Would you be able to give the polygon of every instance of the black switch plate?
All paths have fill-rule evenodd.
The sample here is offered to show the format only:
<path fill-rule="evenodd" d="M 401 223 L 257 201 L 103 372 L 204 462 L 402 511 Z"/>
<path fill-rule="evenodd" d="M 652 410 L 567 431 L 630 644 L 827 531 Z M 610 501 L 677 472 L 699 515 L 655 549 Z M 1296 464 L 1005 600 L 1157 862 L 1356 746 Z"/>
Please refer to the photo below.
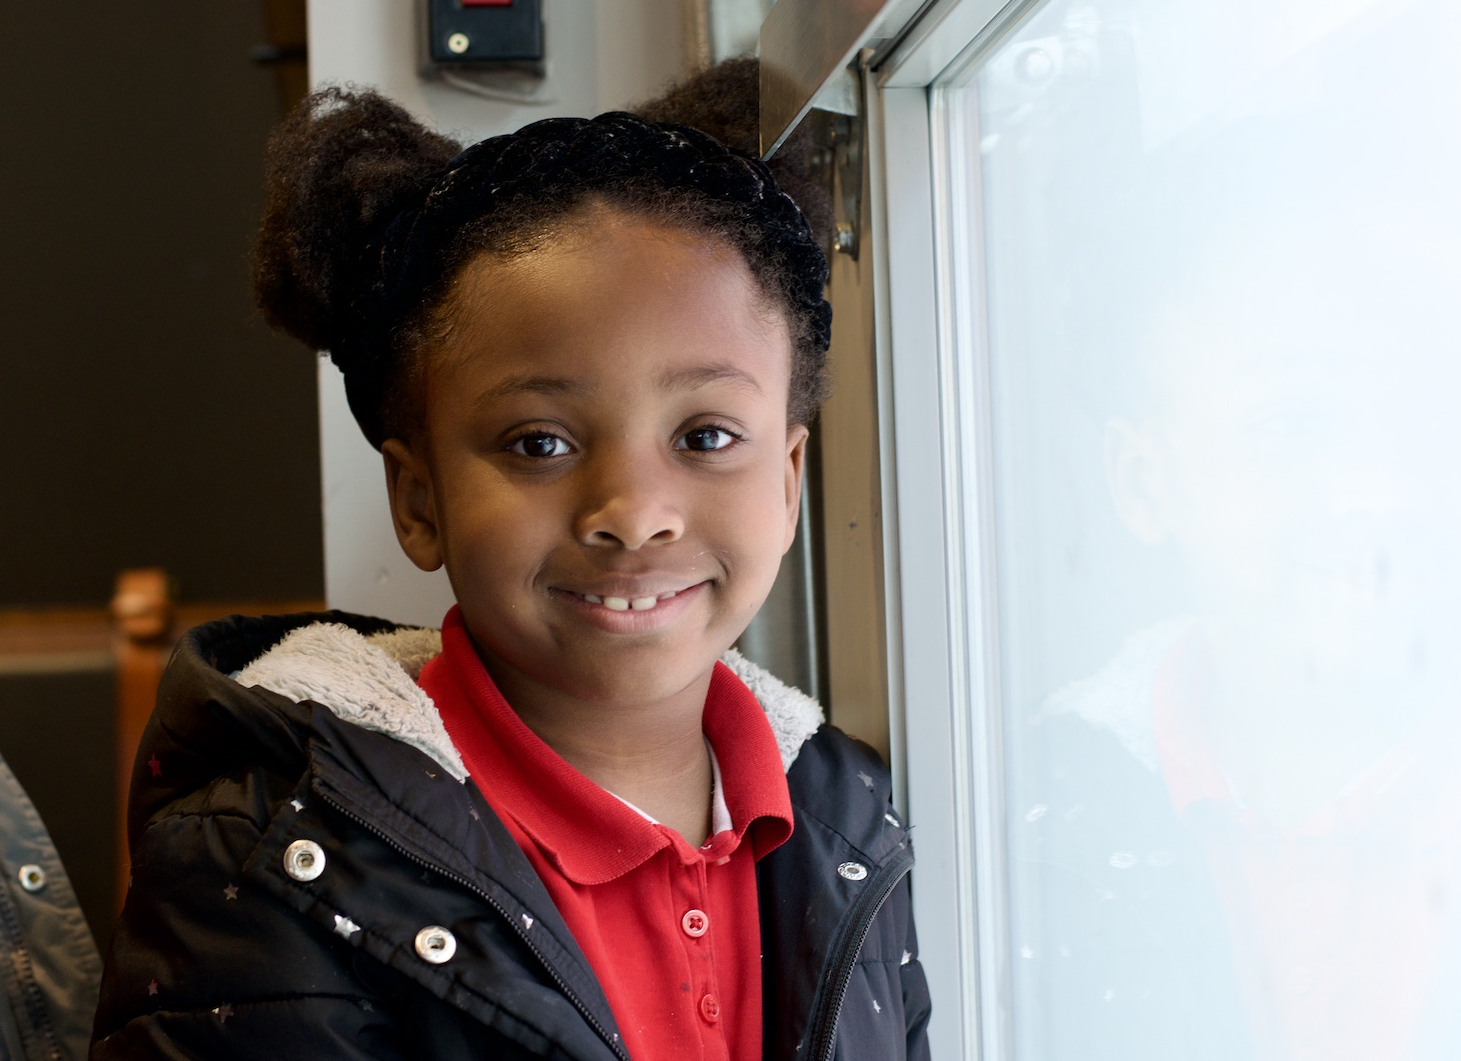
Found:
<path fill-rule="evenodd" d="M 460 0 L 428 0 L 428 54 L 433 63 L 449 65 L 502 62 L 540 62 L 544 56 L 544 40 L 540 0 L 516 0 L 501 6 L 463 6 Z"/>

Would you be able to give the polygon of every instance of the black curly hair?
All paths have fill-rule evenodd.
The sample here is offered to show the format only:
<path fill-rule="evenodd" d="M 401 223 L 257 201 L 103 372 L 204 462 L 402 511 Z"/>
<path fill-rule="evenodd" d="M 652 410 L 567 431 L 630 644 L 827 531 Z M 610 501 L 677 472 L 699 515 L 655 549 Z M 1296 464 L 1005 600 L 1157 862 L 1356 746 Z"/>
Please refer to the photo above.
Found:
<path fill-rule="evenodd" d="M 629 109 L 648 120 L 689 126 L 706 133 L 733 150 L 749 156 L 758 156 L 760 143 L 760 60 L 749 56 L 724 60 L 671 85 L 659 96 Z M 825 251 L 829 248 L 834 233 L 835 219 L 831 196 L 817 162 L 818 149 L 810 121 L 799 123 L 768 164 L 780 188 L 795 201 Z"/>
<path fill-rule="evenodd" d="M 423 127 L 397 105 L 371 91 L 328 88 L 309 97 L 283 124 L 269 144 L 267 199 L 252 265 L 256 299 L 270 324 L 329 354 L 343 373 L 351 409 L 372 446 L 409 434 L 418 425 L 423 357 L 449 330 L 451 282 L 469 262 L 484 254 L 511 257 L 539 247 L 562 220 L 596 204 L 727 242 L 739 251 L 767 298 L 783 311 L 794 347 L 787 418 L 794 423 L 810 422 L 824 397 L 831 310 L 823 297 L 828 264 L 807 222 L 764 164 L 688 126 L 656 122 L 622 111 L 590 119 L 552 118 L 466 148 Z"/>

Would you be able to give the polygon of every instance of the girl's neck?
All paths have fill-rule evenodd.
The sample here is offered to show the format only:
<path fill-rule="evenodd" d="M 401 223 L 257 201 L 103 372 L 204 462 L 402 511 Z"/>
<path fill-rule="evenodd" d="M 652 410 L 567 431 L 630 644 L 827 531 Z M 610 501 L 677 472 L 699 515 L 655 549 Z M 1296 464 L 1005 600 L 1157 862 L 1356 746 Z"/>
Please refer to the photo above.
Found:
<path fill-rule="evenodd" d="M 692 846 L 700 846 L 710 834 L 712 771 L 703 733 L 702 718 L 710 674 L 674 696 L 658 703 L 611 706 L 580 700 L 519 676 L 505 676 L 498 689 L 525 724 L 563 759 L 595 783 L 677 832 Z"/>

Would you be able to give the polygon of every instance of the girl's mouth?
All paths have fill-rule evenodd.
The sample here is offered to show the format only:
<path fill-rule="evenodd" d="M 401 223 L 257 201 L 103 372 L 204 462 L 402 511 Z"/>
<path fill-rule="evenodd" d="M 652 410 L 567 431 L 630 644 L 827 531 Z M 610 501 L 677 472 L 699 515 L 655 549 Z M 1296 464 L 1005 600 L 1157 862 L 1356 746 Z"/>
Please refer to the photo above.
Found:
<path fill-rule="evenodd" d="M 599 593 L 561 588 L 554 592 L 578 614 L 594 626 L 611 633 L 647 633 L 675 623 L 694 603 L 711 582 L 707 580 L 674 589 L 656 591 L 653 585 L 622 585 L 612 586 L 618 593 L 602 592 L 612 587 L 601 584 Z"/>
<path fill-rule="evenodd" d="M 629 611 L 648 611 L 654 609 L 660 602 L 674 598 L 680 591 L 668 591 L 657 595 L 630 598 L 614 596 L 600 596 L 592 594 L 574 594 L 580 599 L 592 604 L 600 604 L 609 610 L 618 612 Z"/>

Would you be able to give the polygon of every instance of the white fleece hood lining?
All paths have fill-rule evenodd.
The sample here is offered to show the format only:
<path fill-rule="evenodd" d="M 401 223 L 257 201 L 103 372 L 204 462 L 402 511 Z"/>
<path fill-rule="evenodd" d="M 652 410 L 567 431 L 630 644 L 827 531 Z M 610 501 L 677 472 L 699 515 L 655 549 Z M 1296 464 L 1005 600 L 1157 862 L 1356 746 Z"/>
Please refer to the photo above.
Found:
<path fill-rule="evenodd" d="M 415 682 L 424 665 L 441 652 L 441 638 L 438 630 L 406 628 L 365 636 L 340 623 L 316 623 L 290 631 L 280 642 L 233 676 L 242 686 L 263 688 L 298 701 L 311 701 L 328 707 L 335 715 L 360 727 L 390 736 L 427 754 L 460 782 L 467 778 L 466 767 L 447 733 L 433 701 Z M 721 660 L 749 688 L 766 713 L 776 739 L 784 769 L 790 770 L 802 746 L 825 720 L 819 704 L 731 649 Z"/>

